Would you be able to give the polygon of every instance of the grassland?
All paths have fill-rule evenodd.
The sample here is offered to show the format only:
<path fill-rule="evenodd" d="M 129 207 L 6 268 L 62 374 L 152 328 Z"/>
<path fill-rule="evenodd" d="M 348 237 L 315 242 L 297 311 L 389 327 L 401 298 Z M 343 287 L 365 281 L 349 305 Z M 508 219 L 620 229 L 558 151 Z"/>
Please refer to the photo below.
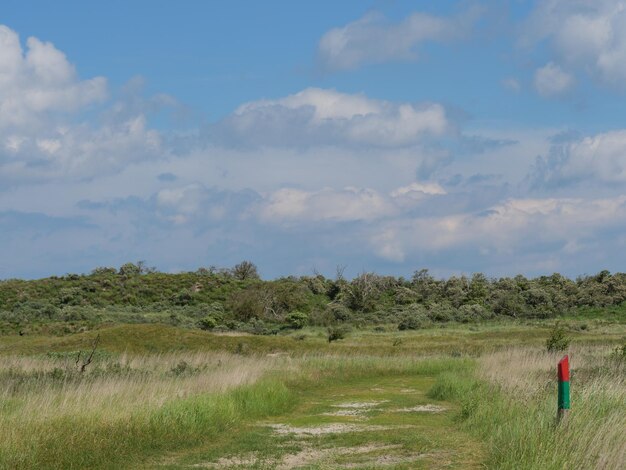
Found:
<path fill-rule="evenodd" d="M 162 325 L 104 325 L 92 331 L 66 335 L 0 336 L 0 468 L 219 468 L 509 468 L 513 469 L 622 468 L 626 455 L 626 358 L 616 350 L 626 339 L 626 323 L 598 316 L 567 320 L 572 366 L 572 415 L 566 426 L 554 427 L 556 378 L 553 370 L 558 357 L 545 351 L 545 340 L 554 321 L 502 321 L 468 325 L 446 324 L 435 328 L 402 332 L 383 326 L 354 329 L 346 339 L 328 344 L 323 328 L 308 328 L 276 336 L 258 336 L 239 333 L 217 334 Z M 101 339 L 92 363 L 80 374 L 76 361 L 78 350 L 88 351 L 96 335 Z"/>

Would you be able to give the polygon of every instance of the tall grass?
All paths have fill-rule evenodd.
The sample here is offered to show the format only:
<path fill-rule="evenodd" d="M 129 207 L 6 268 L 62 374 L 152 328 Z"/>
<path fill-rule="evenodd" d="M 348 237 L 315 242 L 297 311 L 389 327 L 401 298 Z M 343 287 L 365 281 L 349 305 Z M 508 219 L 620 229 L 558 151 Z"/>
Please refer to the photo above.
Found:
<path fill-rule="evenodd" d="M 199 445 L 222 432 L 230 432 L 247 421 L 287 411 L 294 405 L 299 391 L 321 386 L 329 380 L 348 380 L 389 375 L 410 374 L 434 375 L 447 370 L 462 371 L 470 366 L 470 361 L 450 358 L 383 357 L 370 355 L 315 355 L 293 358 L 283 356 L 275 357 L 242 356 L 223 353 L 181 353 L 144 356 L 125 355 L 99 358 L 83 375 L 77 372 L 74 355 L 62 354 L 51 357 L 0 357 L 0 468 L 12 469 L 31 468 L 113 468 L 132 467 L 151 454 Z"/>
<path fill-rule="evenodd" d="M 431 398 L 460 402 L 459 425 L 486 442 L 489 468 L 505 469 L 622 468 L 626 457 L 626 361 L 610 354 L 609 348 L 575 346 L 570 352 L 572 368 L 572 410 L 568 424 L 556 427 L 556 366 L 559 356 L 528 348 L 500 350 L 478 357 L 418 357 L 414 354 L 383 356 L 384 351 L 361 353 L 356 351 L 274 357 L 217 353 L 186 352 L 148 355 L 103 354 L 81 374 L 77 369 L 74 354 L 0 357 L 0 469 L 103 468 L 135 467 L 148 456 L 201 444 L 224 432 L 233 432 L 248 421 L 286 412 L 295 405 L 300 392 L 333 381 L 410 374 L 438 377 L 429 394 Z"/>
<path fill-rule="evenodd" d="M 440 376 L 431 393 L 441 398 L 462 400 L 463 406 L 459 418 L 465 428 L 481 437 L 489 447 L 488 467 L 500 469 L 622 469 L 626 460 L 626 362 L 611 356 L 609 348 L 577 347 L 570 352 L 572 368 L 572 408 L 569 419 L 565 424 L 556 425 L 556 364 L 560 356 L 527 349 L 515 349 L 492 353 L 479 359 L 478 378 L 464 373 L 448 373 Z"/>
<path fill-rule="evenodd" d="M 280 380 L 263 377 L 275 367 L 276 360 L 221 354 L 169 354 L 163 355 L 111 358 L 102 360 L 84 375 L 76 372 L 71 358 L 30 358 L 8 357 L 0 358 L 0 468 L 119 468 L 124 465 L 130 465 L 142 456 L 161 449 L 171 450 L 192 445 L 248 419 L 277 412 L 289 405 L 292 395 Z"/>

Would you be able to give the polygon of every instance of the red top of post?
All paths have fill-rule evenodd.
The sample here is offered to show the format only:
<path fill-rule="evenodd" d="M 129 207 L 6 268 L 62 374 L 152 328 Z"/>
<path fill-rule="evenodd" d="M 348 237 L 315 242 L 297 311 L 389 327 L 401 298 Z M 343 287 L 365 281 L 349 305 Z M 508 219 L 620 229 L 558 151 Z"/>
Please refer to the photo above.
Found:
<path fill-rule="evenodd" d="M 568 355 L 566 355 L 558 362 L 558 380 L 561 382 L 569 382 L 570 378 L 569 364 Z"/>

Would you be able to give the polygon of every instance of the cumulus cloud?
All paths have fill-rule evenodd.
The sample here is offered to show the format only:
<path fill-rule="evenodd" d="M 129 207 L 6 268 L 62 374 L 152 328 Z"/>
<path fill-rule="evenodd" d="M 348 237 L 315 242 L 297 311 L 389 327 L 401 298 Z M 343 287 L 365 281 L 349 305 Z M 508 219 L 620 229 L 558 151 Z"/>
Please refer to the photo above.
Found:
<path fill-rule="evenodd" d="M 578 183 L 622 184 L 626 182 L 626 130 L 617 130 L 555 144 L 547 156 L 539 158 L 532 172 L 531 179 L 535 185 L 550 186 L 563 186 Z"/>
<path fill-rule="evenodd" d="M 626 195 L 613 198 L 601 199 L 559 198 L 533 199 L 510 199 L 477 213 L 427 217 L 397 219 L 381 223 L 378 231 L 372 234 L 371 242 L 380 256 L 396 261 L 402 261 L 408 256 L 423 252 L 435 252 L 445 250 L 473 249 L 486 256 L 526 252 L 539 252 L 548 244 L 557 254 L 559 250 L 571 250 L 575 246 L 585 242 L 588 238 L 599 237 L 602 233 L 617 227 L 623 227 L 626 219 Z"/>
<path fill-rule="evenodd" d="M 534 84 L 535 88 L 540 95 L 548 97 L 561 94 L 567 91 L 573 86 L 574 80 L 572 76 L 564 71 L 561 67 L 550 61 L 548 64 L 536 70 L 534 78 Z"/>
<path fill-rule="evenodd" d="M 82 80 L 64 54 L 52 44 L 33 37 L 28 38 L 24 50 L 16 32 L 0 24 L 0 181 L 4 188 L 22 183 L 67 178 L 88 178 L 120 170 L 134 162 L 163 155 L 162 138 L 158 132 L 149 128 L 145 114 L 133 100 L 115 102 L 104 108 L 102 122 L 95 124 L 83 115 L 90 107 L 104 103 L 108 96 L 107 81 L 103 76 Z M 156 97 L 162 102 L 164 97 Z"/>
<path fill-rule="evenodd" d="M 99 76 L 85 81 L 78 78 L 74 67 L 68 61 L 65 55 L 50 43 L 31 37 L 26 41 L 27 51 L 23 51 L 18 34 L 6 26 L 0 24 L 0 130 L 17 129 L 36 126 L 44 120 L 47 113 L 56 112 L 69 112 L 79 110 L 85 106 L 103 101 L 107 95 L 107 83 L 105 78 Z"/>
<path fill-rule="evenodd" d="M 275 146 L 293 146 L 333 144 L 345 144 L 390 147 L 413 145 L 429 137 L 441 137 L 451 128 L 444 107 L 436 103 L 427 103 L 419 105 L 371 99 L 361 94 L 346 94 L 327 89 L 309 88 L 297 93 L 277 100 L 259 100 L 242 105 L 230 116 L 209 130 L 210 139 L 215 142 Z"/>
<path fill-rule="evenodd" d="M 558 62 L 589 72 L 593 76 L 606 83 L 619 84 L 626 78 L 626 4 L 618 0 L 541 0 L 524 26 L 520 41 L 527 46 L 533 46 L 544 41 L 549 43 Z"/>
<path fill-rule="evenodd" d="M 248 219 L 250 208 L 261 199 L 260 195 L 253 190 L 231 191 L 206 186 L 200 183 L 192 183 L 188 185 L 161 189 L 149 199 L 151 207 L 161 219 L 179 225 L 191 223 L 197 226 L 230 220 L 241 220 Z"/>
<path fill-rule="evenodd" d="M 293 188 L 284 188 L 266 195 L 258 210 L 258 215 L 261 220 L 268 222 L 290 222 L 297 221 L 301 223 L 325 221 L 345 222 L 350 221 L 372 221 L 380 219 L 394 218 L 406 210 L 414 208 L 434 197 L 446 195 L 446 190 L 439 184 L 435 182 L 416 182 L 394 189 L 387 193 L 369 188 L 346 187 L 342 189 L 325 188 L 317 191 L 309 191 Z"/>
<path fill-rule="evenodd" d="M 422 13 L 414 13 L 398 23 L 393 23 L 379 13 L 371 12 L 359 19 L 344 26 L 331 29 L 323 35 L 318 44 L 318 61 L 323 69 L 331 71 L 354 69 L 364 64 L 379 63 L 393 61 L 412 61 L 417 59 L 419 47 L 425 43 L 447 41 L 461 37 L 469 28 L 474 18 L 474 12 L 458 18 L 444 18 Z"/>
<path fill-rule="evenodd" d="M 42 131 L 39 136 L 31 134 L 11 134 L 0 139 L 0 180 L 6 184 L 14 184 L 36 181 L 40 182 L 54 179 L 89 178 L 120 170 L 135 162 L 162 154 L 161 135 L 148 127 L 144 116 L 136 116 L 125 121 L 94 127 L 86 123 L 80 124 L 56 126 Z"/>
<path fill-rule="evenodd" d="M 346 188 L 339 191 L 327 188 L 319 191 L 309 192 L 291 188 L 284 188 L 271 194 L 261 208 L 260 217 L 267 221 L 290 221 L 297 220 L 309 222 L 328 220 L 340 222 L 344 221 L 371 220 L 382 217 L 395 215 L 396 211 L 393 205 L 382 195 L 371 189 Z"/>

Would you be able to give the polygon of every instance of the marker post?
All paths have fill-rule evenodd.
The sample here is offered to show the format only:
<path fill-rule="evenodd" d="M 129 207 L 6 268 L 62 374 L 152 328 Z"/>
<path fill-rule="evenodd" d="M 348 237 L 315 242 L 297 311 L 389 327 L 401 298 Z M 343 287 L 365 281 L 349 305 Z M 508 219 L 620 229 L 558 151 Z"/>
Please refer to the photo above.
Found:
<path fill-rule="evenodd" d="M 558 400 L 557 423 L 560 423 L 566 421 L 570 408 L 570 380 L 569 359 L 567 354 L 559 362 L 557 367 L 558 375 Z"/>

